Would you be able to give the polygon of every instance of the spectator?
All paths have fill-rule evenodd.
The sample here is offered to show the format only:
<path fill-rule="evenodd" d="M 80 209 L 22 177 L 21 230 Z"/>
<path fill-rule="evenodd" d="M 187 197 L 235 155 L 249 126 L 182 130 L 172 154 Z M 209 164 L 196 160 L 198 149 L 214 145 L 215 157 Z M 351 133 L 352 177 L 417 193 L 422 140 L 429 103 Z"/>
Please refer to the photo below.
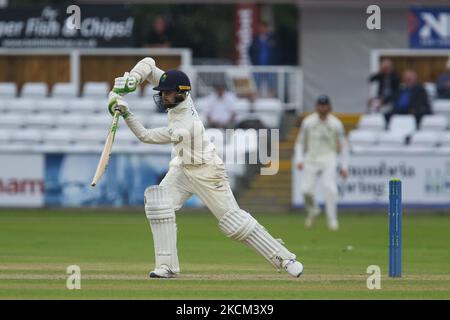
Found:
<path fill-rule="evenodd" d="M 271 32 L 269 32 L 269 25 L 265 22 L 261 22 L 257 29 L 257 33 L 254 37 L 248 51 L 252 65 L 263 66 L 278 65 L 280 61 L 279 56 L 279 47 L 275 35 Z M 272 72 L 261 72 L 256 74 L 255 75 L 255 81 L 259 92 L 263 95 L 274 96 L 277 82 L 276 74 Z"/>
<path fill-rule="evenodd" d="M 207 114 L 208 127 L 215 128 L 233 128 L 236 116 L 234 106 L 236 102 L 236 97 L 233 93 L 225 91 L 225 87 L 222 85 L 215 85 L 214 88 L 215 92 L 210 96 L 208 109 Z"/>
<path fill-rule="evenodd" d="M 146 47 L 155 48 L 167 48 L 171 47 L 171 43 L 169 39 L 169 29 L 166 20 L 161 16 L 157 16 L 153 23 L 153 28 L 147 38 L 146 43 Z"/>
<path fill-rule="evenodd" d="M 248 95 L 248 99 L 250 104 L 249 109 L 249 114 L 241 121 L 236 125 L 236 128 L 248 129 L 252 128 L 253 129 L 261 129 L 265 128 L 264 124 L 262 122 L 259 118 L 256 113 L 255 108 L 256 93 L 251 91 Z"/>
<path fill-rule="evenodd" d="M 447 63 L 446 70 L 443 74 L 439 76 L 436 84 L 437 92 L 437 97 L 440 99 L 450 99 L 450 57 Z"/>
<path fill-rule="evenodd" d="M 400 86 L 400 79 L 396 72 L 393 69 L 392 61 L 386 58 L 381 61 L 380 65 L 380 69 L 378 73 L 370 76 L 369 82 L 376 82 L 378 87 L 377 88 L 377 93 L 376 97 L 370 97 L 368 104 L 369 112 L 377 112 L 386 107 L 392 107 L 393 102 L 395 101 L 398 95 Z"/>
<path fill-rule="evenodd" d="M 413 114 L 416 118 L 417 123 L 418 125 L 422 116 L 427 114 L 431 114 L 431 109 L 427 93 L 423 85 L 418 82 L 417 75 L 415 71 L 411 70 L 404 70 L 402 77 L 402 88 L 395 103 L 392 111 L 385 114 L 387 122 L 393 114 Z"/>

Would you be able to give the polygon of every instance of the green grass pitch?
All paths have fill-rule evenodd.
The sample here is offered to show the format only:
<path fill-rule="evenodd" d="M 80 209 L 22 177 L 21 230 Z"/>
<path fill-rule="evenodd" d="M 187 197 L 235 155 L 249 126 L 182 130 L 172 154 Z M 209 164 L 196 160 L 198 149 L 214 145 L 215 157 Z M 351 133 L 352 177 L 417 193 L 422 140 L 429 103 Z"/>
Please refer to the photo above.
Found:
<path fill-rule="evenodd" d="M 380 212 L 361 214 L 354 211 L 340 213 L 341 229 L 337 232 L 327 231 L 323 216 L 313 230 L 305 230 L 303 226 L 304 218 L 303 214 L 253 214 L 275 237 L 281 237 L 291 251 L 295 251 L 305 267 L 304 274 L 299 278 L 292 278 L 285 273 L 278 273 L 261 257 L 244 245 L 226 238 L 219 230 L 215 219 L 210 213 L 184 212 L 177 213 L 179 254 L 182 274 L 178 279 L 150 279 L 146 276 L 153 266 L 153 247 L 151 233 L 143 211 L 126 211 L 104 210 L 100 211 L 50 210 L 11 210 L 1 209 L 0 214 L 0 299 L 267 299 L 450 299 L 450 215 L 421 215 L 405 213 L 403 221 L 403 279 L 388 279 L 388 216 Z M 66 268 L 74 264 L 81 267 L 81 290 L 68 290 Z M 368 265 L 379 265 L 382 273 L 380 290 L 367 290 Z"/>

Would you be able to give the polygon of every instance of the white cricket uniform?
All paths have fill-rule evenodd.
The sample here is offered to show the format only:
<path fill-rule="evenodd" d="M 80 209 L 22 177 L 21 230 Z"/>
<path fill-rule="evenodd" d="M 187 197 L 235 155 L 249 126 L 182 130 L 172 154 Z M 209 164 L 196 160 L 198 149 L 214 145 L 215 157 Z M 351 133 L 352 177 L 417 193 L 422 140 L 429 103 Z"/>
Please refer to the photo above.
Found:
<path fill-rule="evenodd" d="M 192 194 L 196 194 L 212 212 L 219 221 L 219 227 L 227 237 L 242 242 L 255 250 L 260 254 L 277 269 L 285 268 L 291 275 L 298 276 L 302 267 L 295 272 L 288 271 L 294 266 L 298 268 L 299 263 L 295 261 L 296 256 L 288 250 L 278 241 L 248 213 L 240 209 L 231 190 L 223 161 L 216 153 L 215 146 L 210 141 L 205 132 L 204 126 L 199 118 L 190 95 L 184 101 L 168 111 L 168 127 L 145 129 L 131 113 L 125 120 L 130 129 L 142 142 L 156 144 L 173 144 L 176 156 L 171 160 L 168 172 L 159 186 L 151 186 L 145 190 L 145 210 L 152 230 L 155 249 L 155 270 L 151 272 L 150 276 L 169 277 L 180 272 L 177 250 L 176 239 L 177 230 L 174 210 L 180 209 L 183 204 Z M 136 77 L 139 83 L 147 79 L 154 87 L 158 84 L 163 71 L 157 68 L 152 58 L 144 58 L 131 70 L 130 75 Z"/>
<path fill-rule="evenodd" d="M 315 192 L 318 179 L 321 178 L 323 186 L 327 216 L 329 223 L 337 223 L 337 211 L 336 207 L 337 195 L 337 183 L 336 179 L 337 159 L 337 154 L 341 152 L 341 169 L 348 170 L 348 145 L 346 140 L 344 128 L 341 121 L 331 114 L 328 114 L 326 119 L 322 121 L 317 113 L 313 113 L 305 118 L 302 123 L 295 150 L 296 152 L 295 158 L 297 163 L 303 163 L 304 167 L 301 184 L 301 190 L 304 195 L 314 197 Z M 314 204 L 314 208 L 307 208 L 309 214 L 315 214 L 309 210 L 317 210 L 317 204 Z"/>
<path fill-rule="evenodd" d="M 174 144 L 175 156 L 170 163 L 168 172 L 160 185 L 167 187 L 175 210 L 180 209 L 185 201 L 195 193 L 219 220 L 227 212 L 232 209 L 240 209 L 232 193 L 223 161 L 217 154 L 214 144 L 210 142 L 190 96 L 186 100 L 168 111 L 168 127 L 145 129 L 134 115 L 130 114 L 125 121 L 134 134 L 144 143 L 159 144 Z M 150 81 L 155 87 L 158 83 Z"/>

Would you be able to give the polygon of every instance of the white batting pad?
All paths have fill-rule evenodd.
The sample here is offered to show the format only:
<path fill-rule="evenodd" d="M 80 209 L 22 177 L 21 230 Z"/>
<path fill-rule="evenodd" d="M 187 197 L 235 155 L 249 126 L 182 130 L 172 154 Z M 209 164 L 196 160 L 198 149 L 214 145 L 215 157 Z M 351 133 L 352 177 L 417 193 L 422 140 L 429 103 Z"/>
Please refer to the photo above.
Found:
<path fill-rule="evenodd" d="M 177 236 L 177 230 L 174 210 L 172 206 L 172 202 L 166 189 L 160 186 L 150 186 L 145 191 L 145 212 L 150 224 L 153 235 L 155 254 L 155 260 L 156 268 L 159 268 L 162 264 L 168 266 L 172 272 L 176 273 L 180 272 L 176 246 Z"/>
<path fill-rule="evenodd" d="M 226 213 L 219 222 L 219 228 L 230 238 L 244 243 L 254 249 L 273 265 L 277 270 L 281 269 L 283 260 L 297 258 L 294 254 L 290 252 L 278 241 L 271 236 L 264 227 L 257 222 L 249 213 L 239 209 L 240 210 L 231 210 Z"/>

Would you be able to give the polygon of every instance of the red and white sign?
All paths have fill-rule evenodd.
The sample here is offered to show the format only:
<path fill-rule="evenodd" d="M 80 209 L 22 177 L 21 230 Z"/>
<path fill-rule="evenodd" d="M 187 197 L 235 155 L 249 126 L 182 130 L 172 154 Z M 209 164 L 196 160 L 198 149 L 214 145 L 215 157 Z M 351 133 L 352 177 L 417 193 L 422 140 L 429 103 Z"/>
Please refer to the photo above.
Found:
<path fill-rule="evenodd" d="M 9 207 L 41 207 L 44 203 L 44 155 L 29 155 L 13 154 L 11 155 L 0 155 L 0 206 Z"/>
<path fill-rule="evenodd" d="M 234 20 L 235 24 L 234 45 L 234 60 L 236 64 L 241 65 L 250 65 L 250 59 L 248 53 L 248 49 L 251 44 L 253 38 L 255 27 L 258 24 L 259 8 L 256 4 L 237 4 L 235 8 L 235 15 Z"/>

